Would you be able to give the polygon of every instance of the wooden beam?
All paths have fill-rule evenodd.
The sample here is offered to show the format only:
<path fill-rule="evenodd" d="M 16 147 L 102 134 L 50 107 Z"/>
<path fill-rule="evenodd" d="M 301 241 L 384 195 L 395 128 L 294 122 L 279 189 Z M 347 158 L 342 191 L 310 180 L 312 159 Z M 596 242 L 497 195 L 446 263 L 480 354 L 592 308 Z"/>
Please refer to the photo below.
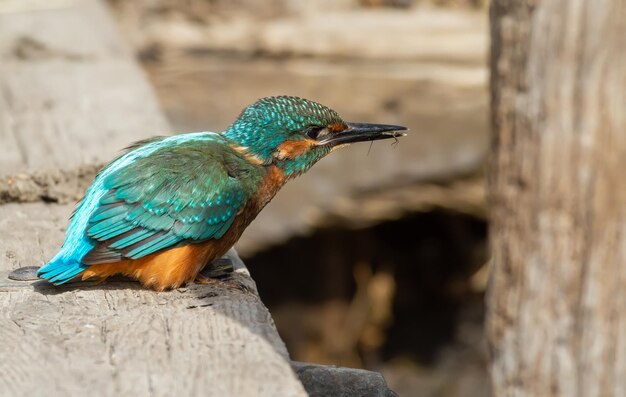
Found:
<path fill-rule="evenodd" d="M 626 53 L 623 46 L 626 33 L 626 1 L 562 0 L 495 0 L 491 2 L 492 162 L 489 170 L 490 242 L 492 249 L 492 272 L 487 300 L 488 306 L 486 326 L 491 356 L 491 375 L 494 396 L 593 397 L 626 395 L 626 195 L 626 134 L 626 93 Z"/>
<path fill-rule="evenodd" d="M 18 267 L 40 265 L 50 258 L 60 246 L 73 206 L 40 202 L 0 204 L 0 353 L 0 395 L 32 395 L 173 396 L 307 396 L 291 367 L 287 351 L 246 269 L 232 251 L 230 256 L 238 265 L 234 279 L 247 286 L 247 290 L 234 290 L 219 286 L 190 285 L 174 291 L 161 293 L 142 289 L 136 283 L 119 281 L 98 285 L 53 287 L 44 282 L 19 282 L 6 279 L 9 271 Z M 46 1 L 0 2 L 0 146 L 4 150 L 0 162 L 0 175 L 26 175 L 27 180 L 37 182 L 34 176 L 51 169 L 65 169 L 69 179 L 82 167 L 95 167 L 110 159 L 122 148 L 135 140 L 166 132 L 168 127 L 144 76 L 124 46 L 107 11 L 98 1 Z M 46 4 L 56 4 L 54 9 L 46 8 Z M 37 6 L 26 10 L 24 5 Z"/>
<path fill-rule="evenodd" d="M 130 143 L 154 135 L 169 133 L 169 128 L 146 79 L 124 44 L 109 14 L 102 4 L 90 0 L 51 2 L 56 7 L 45 9 L 46 0 L 0 3 L 0 137 L 3 153 L 0 157 L 0 175 L 52 167 L 70 169 L 82 164 L 101 164 L 109 160 Z"/>

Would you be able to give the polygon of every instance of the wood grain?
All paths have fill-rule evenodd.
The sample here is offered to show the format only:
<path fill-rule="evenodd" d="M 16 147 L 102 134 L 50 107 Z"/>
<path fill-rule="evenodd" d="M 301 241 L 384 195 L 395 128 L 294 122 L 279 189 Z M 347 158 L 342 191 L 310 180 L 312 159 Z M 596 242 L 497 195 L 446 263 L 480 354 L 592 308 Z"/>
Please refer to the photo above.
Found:
<path fill-rule="evenodd" d="M 0 394 L 8 396 L 30 395 L 83 395 L 90 393 L 105 396 L 133 395 L 138 396 L 302 396 L 306 395 L 291 369 L 286 349 L 272 325 L 271 316 L 256 294 L 215 287 L 194 285 L 170 292 L 158 293 L 142 289 L 135 283 L 109 283 L 98 286 L 55 288 L 48 285 L 22 286 L 17 282 L 3 282 L 0 286 L 0 306 L 2 310 L 0 348 L 3 358 L 0 362 Z M 0 272 L 4 281 L 8 272 Z"/>
<path fill-rule="evenodd" d="M 169 132 L 169 127 L 161 113 L 148 82 L 122 41 L 107 11 L 100 2 L 92 0 L 49 2 L 39 0 L 19 3 L 0 2 L 0 132 L 2 151 L 0 158 L 0 176 L 44 168 L 72 168 L 82 164 L 102 164 L 112 158 L 131 142 Z M 55 4 L 54 8 L 47 8 L 45 4 Z"/>
<path fill-rule="evenodd" d="M 18 267 L 40 265 L 49 260 L 60 247 L 73 205 L 37 203 L 11 203 L 0 205 L 0 396 L 73 396 L 307 396 L 291 367 L 287 352 L 270 315 L 257 294 L 254 282 L 234 251 L 229 254 L 238 267 L 233 277 L 248 290 L 193 284 L 177 290 L 162 293 L 141 289 L 137 283 L 123 281 L 53 287 L 44 282 L 20 282 L 7 279 L 9 271 Z M 39 174 L 49 169 L 68 170 L 52 182 L 54 189 L 80 185 L 71 179 L 111 159 L 120 148 L 135 140 L 167 131 L 167 124 L 141 71 L 126 50 L 107 11 L 98 1 L 46 1 L 0 2 L 0 148 L 0 175 L 17 175 L 35 188 L 11 190 L 18 179 L 6 178 L 5 202 L 32 201 L 32 195 L 68 201 L 76 192 L 56 192 L 46 187 L 39 192 Z"/>
<path fill-rule="evenodd" d="M 626 58 L 623 41 L 626 34 L 626 1 L 556 0 L 536 1 L 524 0 L 508 1 L 492 1 L 491 16 L 492 51 L 491 64 L 492 124 L 492 159 L 489 175 L 491 213 L 492 277 L 489 290 L 487 329 L 492 357 L 492 384 L 496 396 L 626 396 L 626 202 L 626 180 L 623 175 L 626 164 Z"/>
<path fill-rule="evenodd" d="M 79 395 L 95 390 L 97 395 L 169 396 L 174 395 L 231 396 L 306 396 L 291 368 L 286 348 L 277 333 L 270 315 L 258 296 L 254 282 L 232 249 L 229 255 L 236 264 L 235 280 L 247 286 L 249 293 L 218 286 L 191 285 L 174 291 L 158 293 L 140 288 L 138 283 L 122 281 L 61 287 L 53 287 L 45 282 L 16 282 L 7 278 L 10 269 L 41 264 L 56 252 L 63 240 L 64 226 L 73 206 L 38 203 L 0 205 L 0 341 L 0 395 L 41 395 L 44 389 L 48 395 Z"/>

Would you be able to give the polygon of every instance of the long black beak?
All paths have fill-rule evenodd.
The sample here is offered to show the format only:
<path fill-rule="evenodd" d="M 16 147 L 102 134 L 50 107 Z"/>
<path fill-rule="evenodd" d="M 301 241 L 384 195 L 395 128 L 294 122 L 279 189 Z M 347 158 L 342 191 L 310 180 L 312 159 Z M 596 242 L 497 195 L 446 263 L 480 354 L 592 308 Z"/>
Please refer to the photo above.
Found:
<path fill-rule="evenodd" d="M 342 131 L 330 134 L 319 144 L 327 144 L 333 146 L 358 142 L 380 140 L 384 139 L 395 138 L 406 135 L 406 133 L 398 132 L 407 130 L 407 128 L 402 126 L 380 124 L 358 123 L 346 123 L 348 128 Z"/>

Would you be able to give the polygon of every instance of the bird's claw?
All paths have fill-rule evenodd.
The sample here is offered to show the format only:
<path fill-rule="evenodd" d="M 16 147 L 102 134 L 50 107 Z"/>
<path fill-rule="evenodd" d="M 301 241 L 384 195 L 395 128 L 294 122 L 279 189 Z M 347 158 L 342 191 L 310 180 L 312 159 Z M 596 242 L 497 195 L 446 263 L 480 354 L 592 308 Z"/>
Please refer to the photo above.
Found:
<path fill-rule="evenodd" d="M 239 290 L 244 292 L 248 290 L 244 285 L 230 278 L 234 270 L 233 262 L 228 258 L 220 258 L 206 265 L 196 277 L 195 281 L 197 284 L 221 286 L 231 289 Z"/>
<path fill-rule="evenodd" d="M 219 286 L 224 287 L 228 289 L 235 290 L 243 292 L 250 292 L 249 288 L 242 283 L 230 278 L 223 279 L 213 278 L 206 277 L 200 274 L 196 277 L 195 282 L 196 284 L 207 285 Z"/>
<path fill-rule="evenodd" d="M 213 279 L 226 277 L 232 274 L 234 270 L 233 262 L 228 258 L 220 258 L 208 264 L 200 271 L 199 276 L 204 276 L 202 277 Z"/>

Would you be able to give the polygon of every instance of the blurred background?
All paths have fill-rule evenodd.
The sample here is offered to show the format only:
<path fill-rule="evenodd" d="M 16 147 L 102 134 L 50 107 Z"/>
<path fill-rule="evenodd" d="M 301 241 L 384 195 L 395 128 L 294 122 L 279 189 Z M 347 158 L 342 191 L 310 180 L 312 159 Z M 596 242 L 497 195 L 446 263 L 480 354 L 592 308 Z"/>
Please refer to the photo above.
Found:
<path fill-rule="evenodd" d="M 365 368 L 382 372 L 393 390 L 402 396 L 489 396 L 483 326 L 486 279 L 486 229 L 483 172 L 488 140 L 487 47 L 487 0 L 270 0 L 108 0 L 121 27 L 150 78 L 162 106 L 176 132 L 225 129 L 243 107 L 261 97 L 273 95 L 295 95 L 318 101 L 338 111 L 346 120 L 406 125 L 412 132 L 396 144 L 380 143 L 356 145 L 326 158 L 304 176 L 288 184 L 246 232 L 237 247 L 258 284 L 261 293 L 294 360 Z"/>

